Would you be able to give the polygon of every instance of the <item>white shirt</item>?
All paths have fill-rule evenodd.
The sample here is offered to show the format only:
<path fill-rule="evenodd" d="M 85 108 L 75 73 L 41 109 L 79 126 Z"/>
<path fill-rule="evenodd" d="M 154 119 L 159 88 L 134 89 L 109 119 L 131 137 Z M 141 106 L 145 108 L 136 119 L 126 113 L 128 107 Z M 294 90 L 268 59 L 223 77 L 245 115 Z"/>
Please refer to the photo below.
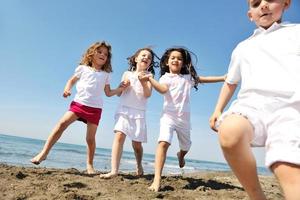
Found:
<path fill-rule="evenodd" d="M 297 92 L 299 96 L 300 88 L 300 24 L 279 24 L 275 23 L 267 30 L 260 28 L 256 29 L 252 36 L 239 44 L 235 49 L 232 54 L 231 62 L 229 66 L 226 82 L 232 84 L 236 84 L 241 80 L 241 87 L 237 98 L 240 100 L 252 98 L 251 100 L 253 105 L 258 105 L 263 102 L 265 97 L 277 97 L 285 99 L 289 102 Z"/>
<path fill-rule="evenodd" d="M 104 71 L 100 71 L 98 72 L 93 70 L 89 67 L 84 65 L 79 65 L 75 70 L 75 71 L 74 75 L 79 78 L 79 79 L 76 85 L 77 92 L 74 98 L 74 102 L 75 101 L 86 106 L 88 106 L 96 108 L 102 108 L 103 106 L 103 101 L 102 96 L 104 92 L 104 86 L 110 84 L 110 73 L 108 73 Z"/>
<path fill-rule="evenodd" d="M 165 84 L 169 87 L 168 91 L 164 94 L 163 113 L 163 114 L 167 114 L 169 115 L 174 119 L 179 120 L 177 121 L 187 124 L 191 123 L 190 122 L 190 95 L 191 89 L 194 85 L 194 82 L 192 80 L 191 75 L 180 75 L 168 73 L 165 73 L 159 80 L 160 84 Z"/>

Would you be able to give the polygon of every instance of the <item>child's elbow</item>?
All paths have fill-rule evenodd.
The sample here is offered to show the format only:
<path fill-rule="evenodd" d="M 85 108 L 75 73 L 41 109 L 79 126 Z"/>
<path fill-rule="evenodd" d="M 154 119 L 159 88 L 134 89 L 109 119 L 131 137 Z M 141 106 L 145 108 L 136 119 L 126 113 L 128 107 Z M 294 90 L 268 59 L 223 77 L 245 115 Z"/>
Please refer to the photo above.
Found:
<path fill-rule="evenodd" d="M 112 95 L 111 91 L 105 91 L 105 95 L 108 97 L 111 97 Z"/>
<path fill-rule="evenodd" d="M 151 93 L 145 93 L 144 96 L 145 98 L 149 98 L 151 95 Z"/>
<path fill-rule="evenodd" d="M 163 88 L 159 91 L 161 94 L 165 94 L 168 90 L 168 88 Z"/>

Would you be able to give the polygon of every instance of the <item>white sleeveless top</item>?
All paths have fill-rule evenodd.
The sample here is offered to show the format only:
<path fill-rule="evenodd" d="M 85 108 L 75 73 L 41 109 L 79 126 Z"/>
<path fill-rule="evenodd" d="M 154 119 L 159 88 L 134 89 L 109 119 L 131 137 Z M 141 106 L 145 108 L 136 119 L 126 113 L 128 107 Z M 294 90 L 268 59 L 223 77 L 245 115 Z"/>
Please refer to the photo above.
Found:
<path fill-rule="evenodd" d="M 128 71 L 124 73 L 123 77 L 125 77 L 130 81 L 130 85 L 127 89 L 123 91 L 120 97 L 120 105 L 128 107 L 133 108 L 140 110 L 144 110 L 146 109 L 147 99 L 148 98 L 144 97 L 144 93 L 143 88 L 138 78 L 137 74 L 133 72 Z"/>
<path fill-rule="evenodd" d="M 122 93 L 120 97 L 120 101 L 119 106 L 118 106 L 116 111 L 116 115 L 121 114 L 125 115 L 130 118 L 132 119 L 145 118 L 145 113 L 147 101 L 147 99 L 144 95 L 143 88 L 138 78 L 136 73 L 128 71 L 125 71 L 122 78 L 124 80 L 125 78 L 130 81 L 130 86 L 124 91 Z"/>

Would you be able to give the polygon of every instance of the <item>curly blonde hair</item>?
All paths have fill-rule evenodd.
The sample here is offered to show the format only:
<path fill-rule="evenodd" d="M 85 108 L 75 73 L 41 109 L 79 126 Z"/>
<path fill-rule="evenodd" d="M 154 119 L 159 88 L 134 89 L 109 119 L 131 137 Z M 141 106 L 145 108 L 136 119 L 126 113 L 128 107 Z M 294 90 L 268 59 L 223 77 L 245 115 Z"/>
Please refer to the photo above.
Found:
<path fill-rule="evenodd" d="M 104 41 L 100 41 L 102 42 L 97 42 L 93 44 L 90 46 L 82 57 L 80 64 L 82 65 L 86 65 L 91 67 L 92 65 L 92 60 L 93 56 L 100 47 L 104 47 L 107 48 L 108 52 L 107 60 L 105 64 L 103 66 L 101 70 L 102 70 L 109 73 L 112 72 L 111 60 L 112 56 L 111 49 L 111 45 Z"/>

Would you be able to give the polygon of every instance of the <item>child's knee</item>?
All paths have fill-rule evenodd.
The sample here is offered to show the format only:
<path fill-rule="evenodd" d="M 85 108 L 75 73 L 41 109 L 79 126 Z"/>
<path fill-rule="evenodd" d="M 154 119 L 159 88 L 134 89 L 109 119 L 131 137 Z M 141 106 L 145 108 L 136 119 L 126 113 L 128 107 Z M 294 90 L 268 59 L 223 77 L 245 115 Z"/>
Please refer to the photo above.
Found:
<path fill-rule="evenodd" d="M 164 149 L 168 149 L 168 148 L 170 145 L 171 144 L 165 141 L 160 141 L 158 145 L 158 147 Z"/>
<path fill-rule="evenodd" d="M 120 132 L 116 132 L 115 135 L 115 139 L 114 137 L 115 142 L 122 144 L 125 142 L 126 136 L 124 133 Z"/>
<path fill-rule="evenodd" d="M 63 130 L 67 128 L 69 126 L 69 122 L 67 120 L 61 119 L 58 124 L 58 128 Z"/>
<path fill-rule="evenodd" d="M 86 139 L 87 144 L 90 145 L 95 144 L 95 137 L 91 136 L 87 136 Z"/>
<path fill-rule="evenodd" d="M 249 121 L 245 118 L 241 116 L 237 115 L 233 115 L 226 117 L 219 128 L 218 134 L 219 136 L 219 141 L 222 148 L 233 148 L 245 142 L 246 143 L 250 143 L 252 139 L 253 131 L 253 129 Z"/>
<path fill-rule="evenodd" d="M 137 152 L 138 151 L 142 151 L 143 150 L 142 143 L 140 142 L 132 142 L 132 146 L 135 151 Z"/>

